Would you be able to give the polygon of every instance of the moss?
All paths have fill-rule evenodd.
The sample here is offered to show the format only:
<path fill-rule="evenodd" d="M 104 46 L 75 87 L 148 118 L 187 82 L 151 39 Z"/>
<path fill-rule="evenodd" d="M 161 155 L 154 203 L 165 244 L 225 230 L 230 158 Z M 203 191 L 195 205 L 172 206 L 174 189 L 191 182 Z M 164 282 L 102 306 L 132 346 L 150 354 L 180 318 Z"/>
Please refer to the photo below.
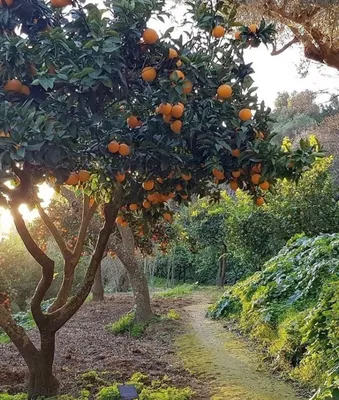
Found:
<path fill-rule="evenodd" d="M 0 393 L 0 400 L 25 400 L 27 399 L 27 395 L 25 394 L 20 394 L 12 395 L 5 393 Z"/>
<path fill-rule="evenodd" d="M 179 313 L 176 310 L 172 309 L 170 310 L 169 311 L 166 316 L 168 319 L 175 320 L 179 320 L 181 318 Z"/>
<path fill-rule="evenodd" d="M 103 390 L 102 388 L 98 394 L 97 393 L 96 399 L 101 400 L 121 400 L 120 394 L 118 389 L 118 385 L 116 383 L 115 385 L 103 388 Z"/>

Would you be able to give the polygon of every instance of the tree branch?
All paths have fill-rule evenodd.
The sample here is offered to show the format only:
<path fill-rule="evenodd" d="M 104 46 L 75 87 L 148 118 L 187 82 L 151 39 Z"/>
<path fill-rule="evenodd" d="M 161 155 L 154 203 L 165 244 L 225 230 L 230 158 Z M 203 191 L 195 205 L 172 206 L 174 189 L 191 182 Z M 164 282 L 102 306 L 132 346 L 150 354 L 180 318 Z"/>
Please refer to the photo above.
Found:
<path fill-rule="evenodd" d="M 298 38 L 295 35 L 294 37 L 291 41 L 284 45 L 281 49 L 277 50 L 276 45 L 276 44 L 273 45 L 273 49 L 271 53 L 272 56 L 278 55 L 282 53 L 294 44 L 300 42 Z"/>
<path fill-rule="evenodd" d="M 49 216 L 44 210 L 39 202 L 37 202 L 37 208 L 40 216 L 46 226 L 52 235 L 60 250 L 65 260 L 69 260 L 71 258 L 72 254 L 72 253 L 68 248 L 64 240 L 58 230 Z"/>

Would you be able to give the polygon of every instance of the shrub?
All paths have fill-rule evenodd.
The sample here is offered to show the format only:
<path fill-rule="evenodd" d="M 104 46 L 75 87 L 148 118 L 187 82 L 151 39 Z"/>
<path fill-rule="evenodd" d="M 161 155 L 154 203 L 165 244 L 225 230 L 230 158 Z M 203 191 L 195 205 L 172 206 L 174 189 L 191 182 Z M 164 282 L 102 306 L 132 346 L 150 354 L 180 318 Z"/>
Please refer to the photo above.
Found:
<path fill-rule="evenodd" d="M 107 327 L 109 331 L 110 331 L 115 334 L 122 334 L 127 333 L 134 337 L 138 338 L 143 335 L 144 332 L 148 325 L 148 323 L 143 323 L 135 322 L 134 317 L 135 319 L 135 314 L 134 312 L 130 312 L 130 313 L 123 315 L 120 319 L 109 326 Z"/>

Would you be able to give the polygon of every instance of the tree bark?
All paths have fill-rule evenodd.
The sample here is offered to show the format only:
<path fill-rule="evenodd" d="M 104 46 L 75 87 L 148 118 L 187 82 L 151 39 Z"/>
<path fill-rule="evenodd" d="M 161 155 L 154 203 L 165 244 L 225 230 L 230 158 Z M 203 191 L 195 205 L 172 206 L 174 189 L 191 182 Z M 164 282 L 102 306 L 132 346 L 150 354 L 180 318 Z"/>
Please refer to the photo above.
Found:
<path fill-rule="evenodd" d="M 116 292 L 127 292 L 130 286 L 127 270 L 126 272 L 125 269 L 119 278 L 119 279 L 116 290 L 118 291 Z"/>
<path fill-rule="evenodd" d="M 67 301 L 71 293 L 74 279 L 74 266 L 64 267 L 64 275 L 62 284 L 55 300 L 52 305 L 48 308 L 48 312 L 53 312 L 57 310 L 63 306 Z"/>
<path fill-rule="evenodd" d="M 102 277 L 102 273 L 101 264 L 100 264 L 97 270 L 94 281 L 93 285 L 92 290 L 93 301 L 103 301 L 104 299 L 104 287 Z"/>
<path fill-rule="evenodd" d="M 217 282 L 217 286 L 219 287 L 223 287 L 225 282 L 226 268 L 226 261 L 225 257 L 223 257 L 220 259 L 219 266 L 218 277 Z"/>
<path fill-rule="evenodd" d="M 58 395 L 59 383 L 53 373 L 53 366 L 55 347 L 55 334 L 48 332 L 41 332 L 41 349 L 38 355 L 34 357 L 33 362 L 29 369 L 28 395 L 28 399 L 36 399 L 40 397 L 50 397 Z"/>

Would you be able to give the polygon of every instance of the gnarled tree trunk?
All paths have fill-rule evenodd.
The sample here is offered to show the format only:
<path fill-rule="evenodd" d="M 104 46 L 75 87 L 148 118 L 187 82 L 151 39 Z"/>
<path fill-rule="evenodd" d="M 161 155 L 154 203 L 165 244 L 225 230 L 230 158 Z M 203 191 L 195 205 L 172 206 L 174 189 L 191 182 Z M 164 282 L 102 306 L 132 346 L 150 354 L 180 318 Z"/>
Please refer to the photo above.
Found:
<path fill-rule="evenodd" d="M 102 274 L 101 264 L 100 264 L 97 270 L 94 281 L 92 289 L 92 296 L 93 301 L 100 301 L 104 300 L 104 287 L 103 283 Z"/>
<path fill-rule="evenodd" d="M 64 270 L 64 275 L 62 284 L 55 300 L 51 306 L 49 307 L 48 312 L 52 312 L 57 310 L 63 306 L 67 301 L 71 293 L 74 279 L 74 268 L 75 267 L 71 266 L 69 268 L 65 267 Z"/>
<path fill-rule="evenodd" d="M 127 292 L 130 286 L 130 284 L 127 271 L 124 270 L 120 277 L 119 278 L 116 290 L 118 291 L 116 292 Z"/>

